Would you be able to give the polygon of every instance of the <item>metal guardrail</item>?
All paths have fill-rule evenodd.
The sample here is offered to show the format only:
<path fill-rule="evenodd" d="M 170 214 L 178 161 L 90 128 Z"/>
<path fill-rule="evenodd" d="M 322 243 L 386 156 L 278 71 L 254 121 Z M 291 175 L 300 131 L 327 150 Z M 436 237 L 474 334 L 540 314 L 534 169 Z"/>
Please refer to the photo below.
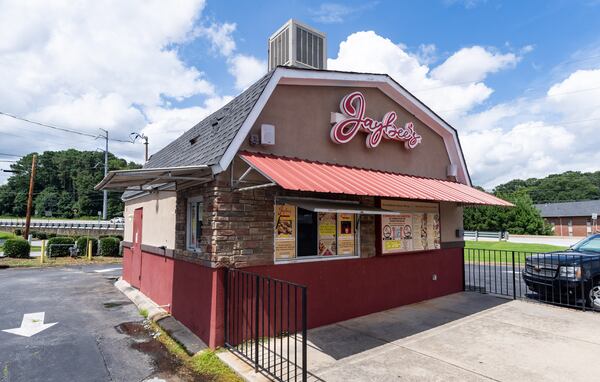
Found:
<path fill-rule="evenodd" d="M 124 230 L 124 223 L 95 222 L 93 221 L 87 222 L 72 222 L 68 221 L 60 222 L 55 221 L 45 222 L 30 222 L 30 229 L 38 228 L 61 229 L 97 230 Z M 0 220 L 0 227 L 11 228 L 23 228 L 25 225 L 25 221 L 5 220 Z"/>
<path fill-rule="evenodd" d="M 236 269 L 227 269 L 225 295 L 225 347 L 253 365 L 256 372 L 262 371 L 277 381 L 299 381 L 306 382 L 309 374 L 307 367 L 307 287 L 300 285 Z"/>
<path fill-rule="evenodd" d="M 508 240 L 509 235 L 508 232 L 504 231 L 490 232 L 492 231 L 464 231 L 464 238 L 473 238 L 477 240 L 480 238 L 492 239 L 496 239 L 499 241 L 504 240 Z"/>

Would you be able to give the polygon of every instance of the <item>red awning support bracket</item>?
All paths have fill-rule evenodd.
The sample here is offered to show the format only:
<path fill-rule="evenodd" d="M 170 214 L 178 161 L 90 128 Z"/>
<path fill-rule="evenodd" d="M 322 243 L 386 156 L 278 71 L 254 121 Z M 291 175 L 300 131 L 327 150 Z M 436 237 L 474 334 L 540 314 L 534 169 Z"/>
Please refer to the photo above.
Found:
<path fill-rule="evenodd" d="M 235 180 L 234 173 L 234 162 L 232 162 L 231 167 L 231 186 L 234 191 L 245 191 L 267 187 L 276 186 L 277 184 L 263 174 L 258 171 L 251 165 L 246 163 L 248 166 L 244 172 Z M 260 175 L 260 176 L 265 178 L 270 182 L 266 183 L 258 182 L 259 181 L 245 180 L 253 171 Z M 245 185 L 242 187 L 240 186 Z"/>

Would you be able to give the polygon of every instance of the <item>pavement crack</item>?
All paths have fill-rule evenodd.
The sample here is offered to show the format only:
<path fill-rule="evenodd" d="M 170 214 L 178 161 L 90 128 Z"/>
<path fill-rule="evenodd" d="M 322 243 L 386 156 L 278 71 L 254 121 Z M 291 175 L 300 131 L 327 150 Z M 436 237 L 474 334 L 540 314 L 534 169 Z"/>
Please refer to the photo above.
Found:
<path fill-rule="evenodd" d="M 111 373 L 109 368 L 105 357 L 101 347 L 100 344 L 101 336 L 96 336 L 95 339 L 96 345 L 100 354 L 101 355 L 104 367 L 108 375 L 110 381 L 112 381 L 114 380 Z"/>

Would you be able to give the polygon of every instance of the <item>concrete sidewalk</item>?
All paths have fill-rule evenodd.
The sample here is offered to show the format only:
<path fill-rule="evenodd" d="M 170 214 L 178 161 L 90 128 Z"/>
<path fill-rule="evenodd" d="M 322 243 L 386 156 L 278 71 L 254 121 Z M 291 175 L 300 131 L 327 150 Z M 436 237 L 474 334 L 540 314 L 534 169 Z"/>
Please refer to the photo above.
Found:
<path fill-rule="evenodd" d="M 490 380 L 513 381 L 587 381 L 599 379 L 595 366 L 600 349 L 600 314 L 555 307 L 520 301 L 512 301 L 474 293 L 460 293 L 350 320 L 309 331 L 309 371 L 324 381 L 389 381 L 395 379 L 409 380 L 470 381 Z"/>

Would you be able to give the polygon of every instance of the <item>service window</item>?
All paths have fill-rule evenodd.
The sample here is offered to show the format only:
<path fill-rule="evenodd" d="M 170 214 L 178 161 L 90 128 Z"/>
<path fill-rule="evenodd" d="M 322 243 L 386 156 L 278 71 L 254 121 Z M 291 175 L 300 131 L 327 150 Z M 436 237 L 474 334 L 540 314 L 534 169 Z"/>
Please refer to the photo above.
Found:
<path fill-rule="evenodd" d="M 203 205 L 202 198 L 200 197 L 198 198 L 191 198 L 188 200 L 187 221 L 187 247 L 189 250 L 198 251 L 200 250 L 200 241 L 202 234 L 203 210 Z"/>
<path fill-rule="evenodd" d="M 381 207 L 385 209 L 399 212 L 399 215 L 381 215 L 381 251 L 383 255 L 388 254 L 435 249 L 439 249 L 441 244 L 440 233 L 440 222 L 439 205 L 435 203 L 411 202 L 388 200 L 382 200 Z"/>
<path fill-rule="evenodd" d="M 330 258 L 344 256 L 358 256 L 357 214 L 329 212 L 315 212 L 289 204 L 275 204 L 275 256 L 276 260 L 316 258 Z"/>

